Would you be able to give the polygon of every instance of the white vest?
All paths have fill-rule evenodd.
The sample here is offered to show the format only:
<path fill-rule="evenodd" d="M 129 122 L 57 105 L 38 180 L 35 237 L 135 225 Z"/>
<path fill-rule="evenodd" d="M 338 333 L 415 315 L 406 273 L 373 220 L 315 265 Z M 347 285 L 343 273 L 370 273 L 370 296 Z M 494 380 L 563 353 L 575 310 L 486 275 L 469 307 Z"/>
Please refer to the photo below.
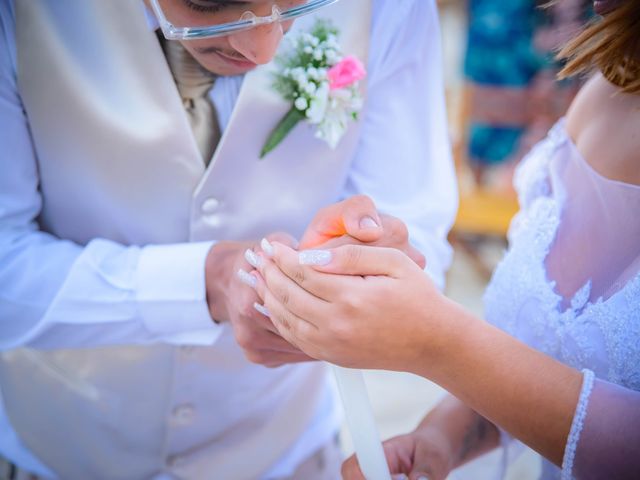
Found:
<path fill-rule="evenodd" d="M 18 86 L 29 121 L 37 158 L 43 204 L 39 222 L 42 230 L 83 245 L 95 238 L 105 238 L 132 246 L 218 239 L 236 240 L 257 239 L 275 230 L 300 235 L 318 208 L 338 200 L 358 141 L 360 126 L 354 123 L 335 151 L 313 137 L 313 130 L 302 124 L 262 162 L 257 156 L 270 131 L 290 106 L 270 88 L 270 67 L 260 68 L 246 76 L 234 112 L 209 168 L 205 170 L 164 57 L 153 32 L 147 27 L 140 0 L 16 0 Z M 62 479 L 146 479 L 165 469 L 168 455 L 180 454 L 185 461 L 170 470 L 183 478 L 255 479 L 284 455 L 312 419 L 327 388 L 324 367 L 312 364 L 269 370 L 246 362 L 228 327 L 214 346 L 189 353 L 169 345 L 118 347 L 47 352 L 24 349 L 7 352 L 0 357 L 0 380 L 7 413 L 22 442 Z M 332 18 L 340 29 L 344 51 L 366 60 L 368 52 L 371 0 L 344 0 L 317 15 Z M 210 409 L 200 412 L 189 434 L 189 451 L 175 451 L 181 427 L 172 424 L 171 410 L 177 398 L 194 387 L 209 400 Z M 308 28 L 313 18 L 302 18 L 294 28 Z"/>

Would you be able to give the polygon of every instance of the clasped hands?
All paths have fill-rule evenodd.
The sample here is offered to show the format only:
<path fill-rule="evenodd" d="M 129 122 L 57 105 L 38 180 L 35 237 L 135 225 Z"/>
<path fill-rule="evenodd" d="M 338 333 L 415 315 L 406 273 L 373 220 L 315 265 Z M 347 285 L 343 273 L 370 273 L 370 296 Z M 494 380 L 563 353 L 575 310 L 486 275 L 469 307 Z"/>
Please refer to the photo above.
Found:
<path fill-rule="evenodd" d="M 318 359 L 349 367 L 378 368 L 411 372 L 416 365 L 437 364 L 439 353 L 449 349 L 451 340 L 442 334 L 452 313 L 450 302 L 440 293 L 424 272 L 425 258 L 410 245 L 406 227 L 400 220 L 378 213 L 372 201 L 366 197 L 358 196 L 323 209 L 315 217 L 298 245 L 290 236 L 283 234 L 270 235 L 258 243 L 219 242 L 213 249 L 207 263 L 207 289 L 212 318 L 231 323 L 238 343 L 250 361 L 269 367 Z M 383 445 L 392 473 L 403 473 L 413 480 L 429 475 L 433 480 L 444 479 L 453 467 L 455 452 L 437 430 L 418 428 L 413 432 L 389 440 Z M 344 478 L 364 479 L 354 456 L 343 465 Z"/>
<path fill-rule="evenodd" d="M 287 316 L 275 303 L 276 296 L 287 305 L 286 293 L 276 282 L 276 271 L 284 275 L 269 254 L 261 247 L 272 248 L 279 254 L 284 251 L 290 262 L 298 260 L 298 251 L 306 251 L 310 248 L 326 250 L 351 245 L 371 245 L 393 250 L 415 266 L 415 270 L 421 273 L 425 263 L 424 257 L 409 244 L 408 232 L 404 223 L 394 217 L 379 214 L 373 202 L 367 196 L 356 196 L 320 210 L 311 222 L 299 244 L 289 234 L 275 233 L 266 237 L 261 246 L 259 242 L 219 242 L 211 249 L 206 262 L 207 298 L 211 315 L 216 321 L 230 323 L 237 341 L 249 361 L 272 368 L 286 364 L 309 361 L 320 358 L 314 351 L 303 351 L 290 330 L 284 327 Z M 267 287 L 266 278 L 274 280 L 273 292 Z M 314 315 L 321 315 L 326 309 L 320 308 Z M 350 250 L 343 250 L 348 257 Z M 260 274 L 253 269 L 260 267 Z"/>

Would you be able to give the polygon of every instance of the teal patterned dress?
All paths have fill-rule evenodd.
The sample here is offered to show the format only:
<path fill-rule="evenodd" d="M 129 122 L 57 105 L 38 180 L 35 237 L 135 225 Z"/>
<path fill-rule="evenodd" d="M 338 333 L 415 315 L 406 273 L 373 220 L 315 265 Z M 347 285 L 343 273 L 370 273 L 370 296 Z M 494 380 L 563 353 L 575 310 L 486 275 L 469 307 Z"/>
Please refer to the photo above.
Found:
<path fill-rule="evenodd" d="M 470 122 L 468 126 L 469 156 L 472 162 L 487 165 L 518 159 L 525 150 L 540 139 L 557 118 L 563 115 L 577 88 L 574 82 L 555 83 L 554 78 L 558 66 L 553 59 L 555 49 L 571 37 L 589 13 L 588 0 L 565 0 L 550 8 L 543 8 L 534 0 L 468 0 L 469 18 L 468 38 L 464 69 L 471 96 Z M 533 125 L 540 138 L 527 138 L 527 145 L 520 145 Z"/>

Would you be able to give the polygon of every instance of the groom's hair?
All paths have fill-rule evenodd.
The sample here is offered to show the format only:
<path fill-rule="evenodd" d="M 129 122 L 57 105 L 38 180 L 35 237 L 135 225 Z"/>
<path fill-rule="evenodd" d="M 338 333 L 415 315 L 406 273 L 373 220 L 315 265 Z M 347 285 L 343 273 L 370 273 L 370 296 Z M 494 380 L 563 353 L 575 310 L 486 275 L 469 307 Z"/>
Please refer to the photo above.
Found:
<path fill-rule="evenodd" d="M 574 75 L 589 73 L 595 69 L 600 70 L 607 80 L 621 88 L 622 92 L 636 94 L 640 94 L 640 3 L 636 0 L 623 0 L 617 8 L 603 17 L 598 17 L 587 24 L 583 31 L 568 43 L 558 54 L 558 59 L 566 60 L 566 64 L 559 74 L 559 78 L 566 78 Z"/>

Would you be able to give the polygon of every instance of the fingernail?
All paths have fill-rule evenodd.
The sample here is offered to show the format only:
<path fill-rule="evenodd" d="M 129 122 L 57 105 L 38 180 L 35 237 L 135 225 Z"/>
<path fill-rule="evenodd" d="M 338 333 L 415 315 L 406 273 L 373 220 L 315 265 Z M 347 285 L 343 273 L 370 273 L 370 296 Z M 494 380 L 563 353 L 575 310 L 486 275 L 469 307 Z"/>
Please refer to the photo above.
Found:
<path fill-rule="evenodd" d="M 377 222 L 371 217 L 369 216 L 365 216 L 360 220 L 359 224 L 360 228 L 366 229 L 369 228 L 378 228 L 379 226 Z"/>
<path fill-rule="evenodd" d="M 311 265 L 322 266 L 326 265 L 330 263 L 332 259 L 332 255 L 330 251 L 324 250 L 307 250 L 299 253 L 299 263 L 302 265 Z"/>
<path fill-rule="evenodd" d="M 404 474 L 396 474 L 392 476 L 393 480 L 408 480 L 408 477 Z"/>
<path fill-rule="evenodd" d="M 271 243 L 265 238 L 263 238 L 260 244 L 263 251 L 267 256 L 272 257 L 274 256 L 274 249 Z"/>
<path fill-rule="evenodd" d="M 270 318 L 270 314 L 267 308 L 262 305 L 258 303 L 254 303 L 254 308 L 260 313 L 266 317 Z"/>
<path fill-rule="evenodd" d="M 417 480 L 428 480 L 430 479 L 426 476 L 424 475 L 420 475 L 422 476 L 417 477 Z"/>
<path fill-rule="evenodd" d="M 245 258 L 250 265 L 257 269 L 258 268 L 262 265 L 262 259 L 251 249 L 247 249 L 245 252 Z"/>
<path fill-rule="evenodd" d="M 255 288 L 257 284 L 257 278 L 244 270 L 240 269 L 239 271 L 238 269 L 237 275 L 240 281 L 245 284 L 253 288 Z"/>

